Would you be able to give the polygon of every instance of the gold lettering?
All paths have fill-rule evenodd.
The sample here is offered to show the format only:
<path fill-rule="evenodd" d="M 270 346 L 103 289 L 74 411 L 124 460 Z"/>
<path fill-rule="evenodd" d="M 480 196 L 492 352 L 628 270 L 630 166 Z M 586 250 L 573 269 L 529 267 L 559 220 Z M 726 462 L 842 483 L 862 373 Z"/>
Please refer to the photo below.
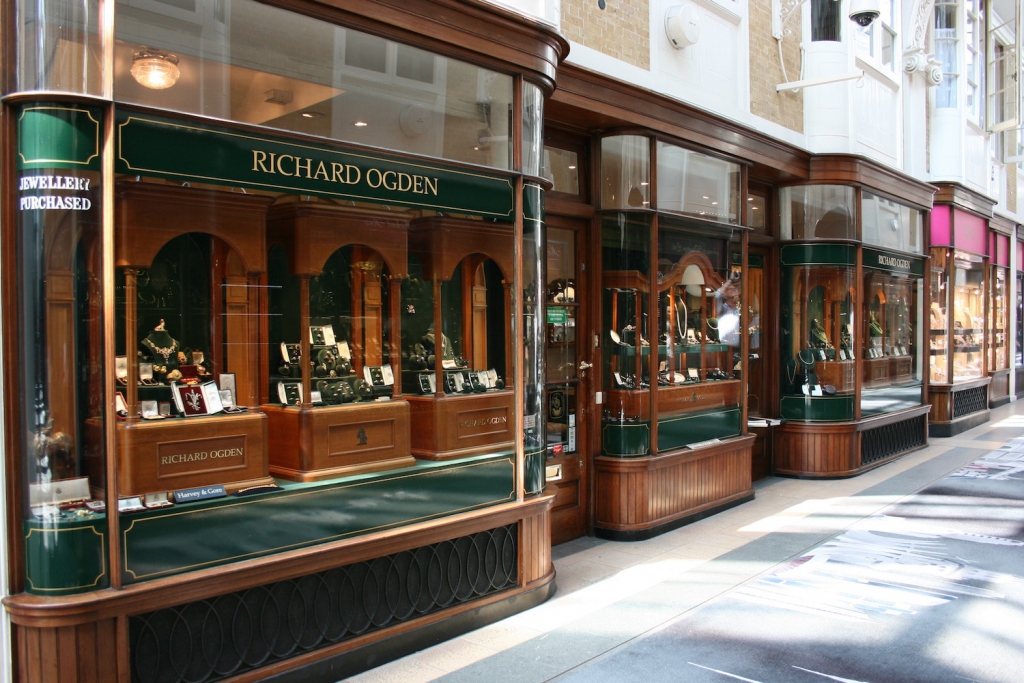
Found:
<path fill-rule="evenodd" d="M 389 182 L 387 178 L 389 175 L 393 177 L 397 176 L 397 173 L 394 171 L 385 171 L 382 175 L 382 183 L 385 188 L 389 190 L 394 191 L 397 187 L 396 181 L 392 180 Z"/>
<path fill-rule="evenodd" d="M 416 175 L 413 179 L 413 185 L 412 192 L 418 194 L 424 194 L 423 187 L 423 183 L 424 177 L 420 175 Z"/>
<path fill-rule="evenodd" d="M 282 155 L 278 158 L 276 167 L 279 174 L 287 176 L 292 176 L 297 175 L 294 173 L 288 173 L 283 169 L 282 165 L 282 161 L 287 158 L 295 159 L 290 155 Z"/>
<path fill-rule="evenodd" d="M 276 173 L 276 153 L 268 153 L 269 157 L 270 170 L 267 172 L 272 173 Z"/>
<path fill-rule="evenodd" d="M 430 178 L 424 177 L 424 180 L 428 189 L 429 189 L 434 196 L 437 196 L 438 192 L 438 182 L 437 178 L 432 179 Z M 423 193 L 426 194 L 426 192 Z"/>
<path fill-rule="evenodd" d="M 404 192 L 408 192 L 412 187 L 412 177 L 406 173 L 402 172 L 398 174 L 398 191 Z"/>
<path fill-rule="evenodd" d="M 374 168 L 370 168 L 367 172 L 367 183 L 370 187 L 375 189 L 381 186 L 382 182 L 383 182 L 382 175 L 379 169 Z M 375 181 L 371 179 L 371 174 L 375 174 L 374 176 L 376 180 Z"/>
<path fill-rule="evenodd" d="M 361 173 L 360 169 L 356 166 L 352 165 L 346 165 L 346 183 L 351 185 L 359 183 L 361 177 Z M 355 179 L 352 178 L 352 174 L 353 170 L 355 173 Z"/>
<path fill-rule="evenodd" d="M 343 179 L 342 174 L 345 169 L 345 165 L 335 162 L 331 162 L 332 176 L 330 180 L 331 182 L 335 182 L 345 184 L 346 181 Z"/>
<path fill-rule="evenodd" d="M 313 178 L 318 179 L 322 176 L 323 180 L 329 180 L 327 172 L 323 161 L 320 161 L 315 172 Z"/>
<path fill-rule="evenodd" d="M 295 175 L 298 176 L 300 175 L 300 171 L 304 168 L 305 172 L 305 178 L 311 178 L 311 164 L 312 160 L 309 158 L 301 158 L 295 157 L 296 161 L 296 170 Z M 303 162 L 306 164 L 303 167 Z"/>
<path fill-rule="evenodd" d="M 253 166 L 252 170 L 267 173 L 271 173 L 274 171 L 266 169 L 266 163 L 267 153 L 259 150 L 253 150 Z"/>

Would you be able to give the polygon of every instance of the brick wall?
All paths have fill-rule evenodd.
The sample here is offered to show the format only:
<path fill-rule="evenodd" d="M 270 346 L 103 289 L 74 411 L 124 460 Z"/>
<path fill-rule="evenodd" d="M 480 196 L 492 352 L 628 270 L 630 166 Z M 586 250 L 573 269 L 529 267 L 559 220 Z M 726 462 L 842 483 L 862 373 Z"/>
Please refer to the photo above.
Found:
<path fill-rule="evenodd" d="M 650 70 L 649 0 L 607 0 L 606 10 L 600 10 L 597 0 L 563 0 L 561 4 L 561 28 L 565 38 L 645 70 Z"/>
<path fill-rule="evenodd" d="M 799 9 L 788 19 L 786 26 L 791 33 L 783 42 L 783 53 L 785 61 L 786 75 L 784 79 L 779 60 L 778 43 L 771 33 L 771 3 L 767 0 L 755 0 L 748 3 L 749 19 L 749 41 L 751 113 L 799 133 L 803 133 L 803 97 L 801 93 L 776 92 L 775 86 L 781 82 L 799 80 L 800 62 L 799 50 L 801 18 Z"/>

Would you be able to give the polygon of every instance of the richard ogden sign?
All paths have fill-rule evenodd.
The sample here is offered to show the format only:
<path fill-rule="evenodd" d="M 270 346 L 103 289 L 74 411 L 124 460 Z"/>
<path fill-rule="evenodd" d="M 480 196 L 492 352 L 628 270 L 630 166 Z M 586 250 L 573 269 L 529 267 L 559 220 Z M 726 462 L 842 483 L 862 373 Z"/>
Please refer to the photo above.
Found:
<path fill-rule="evenodd" d="M 351 150 L 340 146 L 318 145 L 129 112 L 119 112 L 117 126 L 117 171 L 125 174 L 161 176 L 165 178 L 388 204 L 410 206 L 512 219 L 514 198 L 513 185 L 509 177 L 451 168 L 397 157 Z"/>

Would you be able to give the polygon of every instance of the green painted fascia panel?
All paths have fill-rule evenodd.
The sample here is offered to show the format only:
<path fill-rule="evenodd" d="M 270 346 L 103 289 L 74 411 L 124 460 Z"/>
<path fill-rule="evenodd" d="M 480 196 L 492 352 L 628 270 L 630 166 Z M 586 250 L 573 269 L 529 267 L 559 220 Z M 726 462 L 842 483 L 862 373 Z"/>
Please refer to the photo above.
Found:
<path fill-rule="evenodd" d="M 514 455 L 506 454 L 439 463 L 427 463 L 379 475 L 365 475 L 338 482 L 286 486 L 286 490 L 238 498 L 230 497 L 121 516 L 123 577 L 126 584 L 196 570 L 361 535 L 516 500 Z"/>
<path fill-rule="evenodd" d="M 650 427 L 648 422 L 641 422 L 631 423 L 605 422 L 602 428 L 602 454 L 611 457 L 635 457 L 648 455 L 650 447 Z"/>
<path fill-rule="evenodd" d="M 537 451 L 525 454 L 524 463 L 524 487 L 526 495 L 533 495 L 543 492 L 546 484 L 546 449 L 542 449 Z"/>
<path fill-rule="evenodd" d="M 252 131 L 228 128 L 121 110 L 117 112 L 115 169 L 120 173 L 155 176 L 178 181 L 194 181 L 325 197 L 457 212 L 512 220 L 515 194 L 512 176 L 447 166 L 437 161 L 423 161 L 351 148 L 340 144 L 293 139 Z M 532 201 L 537 205 L 532 211 L 537 212 L 542 199 L 534 191 Z"/>
<path fill-rule="evenodd" d="M 804 396 L 783 396 L 781 402 L 781 417 L 787 420 L 813 422 L 848 422 L 854 420 L 854 395 L 849 395 L 833 396 L 810 397 Z"/>
<path fill-rule="evenodd" d="M 711 439 L 735 436 L 741 434 L 741 410 L 737 407 L 658 419 L 658 448 L 659 452 L 677 449 L 695 443 Z"/>
<path fill-rule="evenodd" d="M 24 536 L 26 592 L 37 595 L 58 596 L 103 589 L 109 586 L 109 575 L 107 565 L 106 515 L 95 515 L 87 521 L 62 522 L 58 525 L 34 520 L 25 521 L 23 526 Z"/>
<path fill-rule="evenodd" d="M 102 115 L 99 109 L 76 104 L 36 103 L 24 105 L 17 113 L 17 166 L 20 171 L 35 169 L 70 169 L 98 171 L 100 167 L 100 123 Z"/>
<path fill-rule="evenodd" d="M 853 245 L 830 243 L 823 244 L 793 244 L 783 246 L 780 251 L 780 258 L 782 266 L 825 265 L 839 265 L 856 266 L 857 247 Z"/>

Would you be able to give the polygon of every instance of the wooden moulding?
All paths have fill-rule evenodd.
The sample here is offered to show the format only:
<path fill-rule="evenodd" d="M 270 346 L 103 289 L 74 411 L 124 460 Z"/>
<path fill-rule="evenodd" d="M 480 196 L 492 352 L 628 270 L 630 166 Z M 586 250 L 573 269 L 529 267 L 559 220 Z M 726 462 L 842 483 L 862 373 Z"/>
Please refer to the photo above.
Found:
<path fill-rule="evenodd" d="M 804 423 L 796 421 L 785 422 L 775 428 L 773 449 L 774 455 L 774 470 L 777 475 L 801 478 L 842 478 L 856 475 L 897 458 L 906 453 L 897 453 L 862 467 L 860 432 L 886 424 L 905 420 L 928 412 L 928 405 L 918 407 L 853 422 L 833 423 Z"/>
<path fill-rule="evenodd" d="M 638 540 L 651 537 L 753 498 L 751 478 L 751 460 L 754 436 L 748 435 L 726 440 L 721 443 L 693 450 L 688 449 L 660 455 L 625 459 L 600 456 L 595 458 L 596 486 L 596 508 L 595 531 L 599 536 L 623 540 Z"/>
<path fill-rule="evenodd" d="M 550 509 L 556 491 L 550 485 L 541 496 L 414 525 L 395 531 L 334 542 L 244 562 L 141 583 L 118 590 L 106 590 L 60 598 L 47 598 L 18 593 L 3 600 L 14 624 L 17 659 L 15 663 L 16 680 L 52 683 L 130 680 L 129 635 L 125 616 L 153 611 L 244 590 L 272 582 L 296 578 L 464 536 L 508 524 L 519 524 L 520 559 L 518 587 L 403 623 L 232 678 L 237 683 L 263 680 L 270 676 L 421 628 L 487 605 L 508 601 L 512 606 L 524 594 L 551 584 L 555 577 L 551 558 Z"/>
<path fill-rule="evenodd" d="M 1004 405 L 1010 401 L 1009 388 L 1010 370 L 1001 370 L 990 373 L 991 377 L 991 382 L 988 395 L 989 405 L 992 408 Z"/>
<path fill-rule="evenodd" d="M 492 259 L 497 265 L 506 279 L 511 281 L 514 270 L 514 236 L 512 225 L 451 218 L 427 218 L 414 220 L 410 225 L 409 240 L 410 251 L 418 255 L 423 266 L 425 280 L 433 281 L 437 280 L 446 281 L 450 279 L 456 267 L 470 254 L 482 254 Z"/>
<path fill-rule="evenodd" d="M 514 435 L 512 430 L 514 419 L 514 394 L 510 390 L 460 396 L 429 397 L 407 396 L 411 412 L 411 451 L 414 456 L 430 460 L 446 460 L 510 450 L 514 447 Z"/>
<path fill-rule="evenodd" d="M 270 472 L 276 477 L 305 482 L 410 466 L 416 463 L 410 452 L 409 429 L 409 404 L 402 399 L 384 402 L 320 407 L 266 405 L 262 407 L 268 418 Z"/>
<path fill-rule="evenodd" d="M 118 451 L 118 482 L 120 495 L 138 495 L 222 484 L 229 492 L 252 486 L 274 484 L 269 474 L 266 452 L 267 422 L 265 415 L 257 412 L 238 415 L 180 418 L 152 421 L 118 422 L 116 426 Z"/>

